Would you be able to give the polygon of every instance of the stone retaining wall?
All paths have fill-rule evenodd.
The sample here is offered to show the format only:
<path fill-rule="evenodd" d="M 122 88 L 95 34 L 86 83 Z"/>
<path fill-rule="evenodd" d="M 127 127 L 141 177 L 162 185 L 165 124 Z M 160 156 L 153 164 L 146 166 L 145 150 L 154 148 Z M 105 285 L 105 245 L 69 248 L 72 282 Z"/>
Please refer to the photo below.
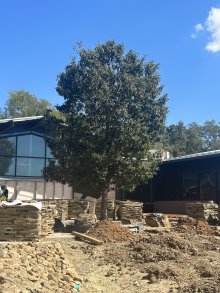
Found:
<path fill-rule="evenodd" d="M 119 206 L 118 217 L 122 222 L 127 220 L 131 220 L 135 222 L 143 221 L 142 220 L 142 215 L 143 207 L 143 203 L 139 202 L 125 201 L 121 201 Z"/>
<path fill-rule="evenodd" d="M 15 206 L 11 207 L 0 207 L 0 241 L 31 241 L 39 239 L 41 232 L 41 214 L 39 210 L 35 207 L 31 206 Z"/>
<path fill-rule="evenodd" d="M 42 202 L 41 217 L 41 236 L 46 236 L 53 233 L 54 231 L 55 218 L 59 215 L 58 214 L 57 207 L 55 203 Z"/>
<path fill-rule="evenodd" d="M 192 203 L 188 202 L 190 203 L 186 203 L 186 214 L 191 217 L 197 219 L 209 222 L 211 224 L 217 224 L 219 221 L 219 205 L 212 202 L 196 202 Z"/>

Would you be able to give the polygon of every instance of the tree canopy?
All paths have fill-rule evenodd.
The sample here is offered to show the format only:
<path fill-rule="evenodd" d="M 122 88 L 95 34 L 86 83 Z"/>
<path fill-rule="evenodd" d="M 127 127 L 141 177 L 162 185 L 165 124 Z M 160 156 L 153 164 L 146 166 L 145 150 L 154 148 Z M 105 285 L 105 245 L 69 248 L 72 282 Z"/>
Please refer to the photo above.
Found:
<path fill-rule="evenodd" d="M 163 147 L 171 152 L 174 157 L 179 156 L 196 153 L 215 150 L 220 148 L 220 124 L 214 120 L 210 121 L 206 121 L 203 125 L 196 124 L 198 123 L 193 122 L 188 125 L 186 125 L 181 121 L 176 124 L 172 124 L 166 128 L 166 134 L 164 139 L 164 143 Z"/>
<path fill-rule="evenodd" d="M 39 99 L 33 95 L 26 91 L 22 90 L 19 90 L 15 91 L 10 91 L 8 100 L 7 100 L 5 108 L 0 110 L 0 114 L 1 118 L 13 118 L 26 117 L 33 116 L 44 115 L 48 109 L 52 109 L 52 105 L 45 99 Z"/>
<path fill-rule="evenodd" d="M 54 139 L 49 142 L 53 154 L 58 161 L 57 166 L 52 162 L 45 171 L 46 178 L 62 182 L 66 182 L 76 190 L 94 196 L 102 196 L 102 206 L 108 191 L 115 185 L 122 189 L 133 190 L 140 182 L 144 182 L 154 174 L 156 166 L 155 161 L 149 151 L 160 140 L 165 127 L 165 122 L 167 111 L 166 103 L 167 97 L 163 92 L 163 87 L 160 83 L 160 78 L 157 64 L 139 57 L 134 51 L 125 52 L 124 46 L 113 41 L 109 41 L 104 44 L 99 44 L 93 49 L 80 49 L 79 53 L 58 77 L 57 92 L 64 97 L 64 103 L 56 108 L 65 116 L 65 123 L 52 115 L 47 117 Z"/>

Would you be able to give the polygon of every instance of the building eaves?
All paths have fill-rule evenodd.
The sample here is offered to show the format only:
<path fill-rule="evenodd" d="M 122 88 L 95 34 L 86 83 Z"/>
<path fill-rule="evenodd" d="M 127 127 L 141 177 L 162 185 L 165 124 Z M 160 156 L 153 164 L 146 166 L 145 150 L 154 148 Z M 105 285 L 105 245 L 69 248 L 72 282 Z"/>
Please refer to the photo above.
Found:
<path fill-rule="evenodd" d="M 163 161 L 163 163 L 172 163 L 182 161 L 187 161 L 197 159 L 207 158 L 211 157 L 220 156 L 220 151 L 219 149 L 217 150 L 211 151 L 198 153 L 187 155 L 176 157 L 171 158 Z"/>
<path fill-rule="evenodd" d="M 14 118 L 0 119 L 0 123 L 6 123 L 11 121 L 14 122 L 20 122 L 34 120 L 41 119 L 45 116 L 32 116 L 30 117 Z"/>

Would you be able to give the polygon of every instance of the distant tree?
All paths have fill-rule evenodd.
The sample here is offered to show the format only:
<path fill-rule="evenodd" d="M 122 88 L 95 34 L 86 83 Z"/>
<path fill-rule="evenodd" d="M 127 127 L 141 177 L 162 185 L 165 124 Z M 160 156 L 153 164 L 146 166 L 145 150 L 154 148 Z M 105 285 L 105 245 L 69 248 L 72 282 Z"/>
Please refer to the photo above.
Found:
<path fill-rule="evenodd" d="M 43 115 L 45 114 L 47 110 L 52 108 L 52 106 L 47 100 L 43 99 L 39 99 L 26 91 L 22 90 L 17 90 L 19 91 L 10 91 L 9 94 L 9 99 L 7 100 L 5 108 L 0 111 L 0 114 L 2 118 L 15 118 L 33 116 Z"/>
<path fill-rule="evenodd" d="M 202 152 L 204 151 L 204 144 L 202 136 L 202 126 L 201 126 L 194 122 L 193 122 L 189 124 L 186 130 L 187 137 L 186 144 L 186 154 L 192 154 Z"/>
<path fill-rule="evenodd" d="M 173 156 L 179 156 L 213 150 L 220 149 L 220 124 L 214 120 L 210 121 L 206 121 L 203 125 L 198 125 L 197 123 L 193 122 L 188 125 L 186 125 L 181 121 L 176 124 L 172 124 L 166 128 L 166 135 L 164 141 L 164 148 L 170 151 Z"/>
<path fill-rule="evenodd" d="M 204 147 L 203 147 L 205 151 L 210 151 L 218 149 L 220 149 L 220 123 L 219 123 L 214 120 L 210 120 L 212 121 L 206 121 L 202 127 L 202 137 L 204 145 Z"/>
<path fill-rule="evenodd" d="M 185 155 L 187 153 L 186 149 L 187 141 L 187 129 L 183 122 L 181 121 L 177 123 L 179 124 L 173 124 L 167 127 L 166 132 L 166 136 L 168 149 L 174 157 Z"/>
<path fill-rule="evenodd" d="M 134 51 L 124 52 L 124 46 L 109 40 L 106 44 L 98 45 L 92 50 L 80 49 L 78 58 L 74 58 L 71 62 L 59 76 L 57 88 L 58 93 L 64 97 L 64 104 L 56 108 L 65 116 L 65 123 L 52 115 L 48 115 L 48 124 L 53 135 L 54 139 L 48 142 L 53 154 L 58 161 L 58 165 L 51 163 L 44 173 L 46 178 L 62 182 L 66 182 L 76 190 L 88 195 L 101 197 L 101 218 L 104 219 L 106 215 L 106 202 L 107 194 L 115 184 L 120 189 L 133 190 L 140 182 L 144 182 L 153 176 L 157 167 L 149 151 L 161 137 L 164 127 L 167 110 L 166 104 L 167 96 L 162 94 L 163 87 L 160 83 L 160 77 L 158 73 L 158 65 L 152 62 L 146 62 L 143 58 L 139 58 Z"/>

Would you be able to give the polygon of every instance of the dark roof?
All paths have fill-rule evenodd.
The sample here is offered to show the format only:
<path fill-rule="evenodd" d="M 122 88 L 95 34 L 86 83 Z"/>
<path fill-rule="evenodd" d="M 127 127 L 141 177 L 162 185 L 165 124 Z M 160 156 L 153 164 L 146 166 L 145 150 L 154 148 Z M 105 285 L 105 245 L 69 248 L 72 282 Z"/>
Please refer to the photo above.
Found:
<path fill-rule="evenodd" d="M 19 134 L 33 133 L 41 135 L 45 135 L 46 131 L 44 126 L 42 122 L 43 122 L 44 118 L 43 116 L 34 116 L 32 117 L 15 118 L 5 119 L 1 119 L 0 122 L 0 136 L 5 136 Z"/>

